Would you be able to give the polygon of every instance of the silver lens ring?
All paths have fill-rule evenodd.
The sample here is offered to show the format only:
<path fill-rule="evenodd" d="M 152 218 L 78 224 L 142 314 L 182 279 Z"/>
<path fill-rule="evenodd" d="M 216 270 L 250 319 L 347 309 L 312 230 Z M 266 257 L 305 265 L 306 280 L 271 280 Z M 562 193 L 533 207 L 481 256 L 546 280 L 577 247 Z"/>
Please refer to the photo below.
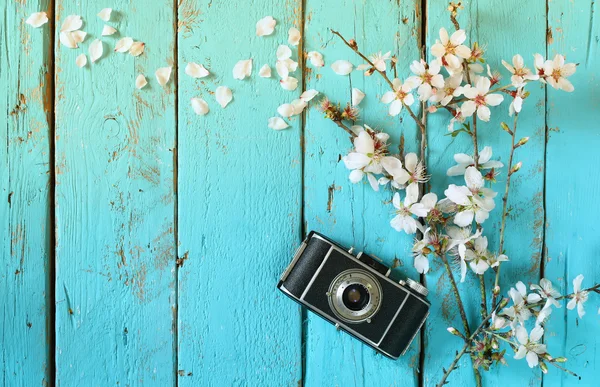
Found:
<path fill-rule="evenodd" d="M 367 320 L 377 313 L 381 304 L 382 298 L 382 292 L 380 283 L 375 277 L 366 271 L 361 269 L 349 269 L 339 274 L 332 282 L 329 289 L 328 296 L 329 303 L 331 308 L 338 318 L 349 323 L 359 323 Z M 344 292 L 350 285 L 359 285 L 368 292 L 368 301 L 366 305 L 359 310 L 352 310 L 346 306 L 343 299 Z"/>

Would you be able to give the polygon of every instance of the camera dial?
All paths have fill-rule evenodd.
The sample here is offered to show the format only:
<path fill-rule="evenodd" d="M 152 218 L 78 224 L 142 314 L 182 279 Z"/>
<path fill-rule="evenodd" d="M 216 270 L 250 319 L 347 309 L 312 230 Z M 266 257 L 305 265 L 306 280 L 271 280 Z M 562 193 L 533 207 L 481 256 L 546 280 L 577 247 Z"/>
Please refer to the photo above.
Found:
<path fill-rule="evenodd" d="M 352 323 L 369 322 L 371 317 L 377 313 L 381 304 L 382 296 L 382 292 L 381 287 L 377 279 L 371 274 L 361 269 L 351 269 L 342 272 L 333 280 L 327 294 L 330 306 L 337 317 L 346 322 Z"/>

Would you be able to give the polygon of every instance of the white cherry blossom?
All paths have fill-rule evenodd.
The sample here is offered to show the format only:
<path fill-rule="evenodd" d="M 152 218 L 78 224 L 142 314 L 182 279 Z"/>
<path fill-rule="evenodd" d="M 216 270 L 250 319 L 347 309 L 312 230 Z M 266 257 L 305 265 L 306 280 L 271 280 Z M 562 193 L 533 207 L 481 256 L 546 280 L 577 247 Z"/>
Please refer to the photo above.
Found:
<path fill-rule="evenodd" d="M 541 326 L 534 327 L 528 336 L 526 329 L 522 326 L 516 327 L 516 336 L 520 345 L 514 357 L 516 359 L 526 358 L 528 364 L 530 368 L 533 368 L 539 364 L 539 357 L 546 353 L 546 345 L 538 343 L 543 336 L 544 330 Z"/>
<path fill-rule="evenodd" d="M 386 142 L 389 137 L 387 134 L 373 132 L 367 125 L 367 130 L 361 130 L 354 139 L 354 151 L 343 157 L 342 160 L 347 168 L 352 170 L 349 177 L 352 183 L 358 183 L 366 175 L 372 188 L 376 191 L 380 189 L 374 174 L 381 174 L 383 170 L 382 165 L 382 159 L 386 159 L 391 156 L 384 156 L 386 149 Z"/>
<path fill-rule="evenodd" d="M 392 116 L 397 116 L 401 112 L 403 105 L 411 106 L 414 102 L 414 97 L 411 92 L 414 87 L 407 82 L 403 84 L 401 80 L 396 78 L 392 81 L 393 85 L 393 91 L 388 91 L 382 96 L 381 101 L 386 104 L 390 104 L 389 109 L 389 114 Z"/>
<path fill-rule="evenodd" d="M 476 165 L 472 156 L 463 153 L 459 153 L 454 155 L 454 160 L 458 164 L 448 169 L 447 174 L 449 176 L 456 176 L 463 175 L 468 167 Z M 486 146 L 479 153 L 478 161 L 479 169 L 486 170 L 484 169 L 499 168 L 503 167 L 503 163 L 495 160 L 491 160 L 492 154 L 492 149 L 490 146 Z"/>
<path fill-rule="evenodd" d="M 432 101 L 430 102 L 439 103 L 443 106 L 447 106 L 453 98 L 462 95 L 464 88 L 461 86 L 463 77 L 462 74 L 447 77 L 444 81 L 443 87 L 435 89 L 430 99 Z"/>
<path fill-rule="evenodd" d="M 487 237 L 481 236 L 474 240 L 473 245 L 474 249 L 467 249 L 465 256 L 465 260 L 468 261 L 471 268 L 476 274 L 481 275 L 485 273 L 490 266 L 488 258 L 491 254 L 487 249 L 488 244 Z"/>
<path fill-rule="evenodd" d="M 547 60 L 544 64 L 544 72 L 547 82 L 554 88 L 563 90 L 567 92 L 572 92 L 574 88 L 570 81 L 567 78 L 575 73 L 577 65 L 573 63 L 569 63 L 565 64 L 565 58 L 563 55 L 557 54 L 553 61 Z"/>
<path fill-rule="evenodd" d="M 462 113 L 465 117 L 471 116 L 476 111 L 479 119 L 487 122 L 490 118 L 490 110 L 487 106 L 497 106 L 503 101 L 504 97 L 499 94 L 488 94 L 490 89 L 491 82 L 488 78 L 483 76 L 478 78 L 474 87 L 464 88 L 463 93 L 469 100 L 463 103 L 461 107 Z"/>
<path fill-rule="evenodd" d="M 460 282 L 464 282 L 465 280 L 467 268 L 466 259 L 467 243 L 481 236 L 483 230 L 479 229 L 473 234 L 470 225 L 468 227 L 464 227 L 448 226 L 446 231 L 450 239 L 447 249 L 447 252 L 456 248 L 456 252 L 460 259 L 461 278 Z"/>
<path fill-rule="evenodd" d="M 584 278 L 583 274 L 579 274 L 573 281 L 574 293 L 570 301 L 568 302 L 567 307 L 570 311 L 571 310 L 577 307 L 578 317 L 582 319 L 585 314 L 584 305 L 588 298 L 588 291 L 582 290 L 581 288 L 581 284 Z"/>
<path fill-rule="evenodd" d="M 465 179 L 467 186 L 458 186 L 451 184 L 445 191 L 446 197 L 457 205 L 458 211 L 453 220 L 455 224 L 461 227 L 465 227 L 471 225 L 474 219 L 479 224 L 483 223 L 489 216 L 489 212 L 496 206 L 493 199 L 497 193 L 488 188 L 484 188 L 484 179 L 480 172 L 474 167 L 468 167 L 465 173 Z"/>
<path fill-rule="evenodd" d="M 433 88 L 443 88 L 445 83 L 443 76 L 439 74 L 441 67 L 438 60 L 435 60 L 428 64 L 422 60 L 418 61 L 414 60 L 410 66 L 410 70 L 416 75 L 406 79 L 406 83 L 412 84 L 414 88 L 418 86 L 417 92 L 421 101 L 427 101 L 433 94 Z"/>
<path fill-rule="evenodd" d="M 413 215 L 423 217 L 427 215 L 427 211 L 422 204 L 418 202 L 418 186 L 409 186 L 406 190 L 406 195 L 404 201 L 401 201 L 398 191 L 394 194 L 392 202 L 396 210 L 395 212 L 396 216 L 390 221 L 390 225 L 397 231 L 403 231 L 408 234 L 414 234 L 417 229 L 422 227 L 417 222 Z"/>
<path fill-rule="evenodd" d="M 416 239 L 413 246 L 412 251 L 414 259 L 414 266 L 417 271 L 422 274 L 426 274 L 429 270 L 429 263 L 428 256 L 429 254 L 428 247 L 431 241 L 430 238 L 431 229 L 427 228 L 423 234 L 423 239 Z"/>
<path fill-rule="evenodd" d="M 440 37 L 432 47 L 431 52 L 436 58 L 440 58 L 445 68 L 454 69 L 460 68 L 461 64 L 464 59 L 468 59 L 471 55 L 471 49 L 463 44 L 467 38 L 464 30 L 460 30 L 456 31 L 450 36 L 445 28 L 441 28 L 439 33 Z"/>
<path fill-rule="evenodd" d="M 562 305 L 555 299 L 560 297 L 560 293 L 554 289 L 552 283 L 547 278 L 542 278 L 539 285 L 535 284 L 530 284 L 530 289 L 536 291 L 540 298 L 541 299 L 545 299 L 553 305 L 559 309 Z"/>
<path fill-rule="evenodd" d="M 528 93 L 524 91 L 523 87 L 518 87 L 514 93 L 514 97 L 509 106 L 509 116 L 512 116 L 511 117 L 516 113 L 520 113 L 522 106 L 523 101 L 526 97 Z"/>
<path fill-rule="evenodd" d="M 390 60 L 391 56 L 391 51 L 389 51 L 382 55 L 381 51 L 379 52 L 374 54 L 369 57 L 369 59 L 377 70 L 382 72 L 386 71 L 387 68 L 386 63 L 387 60 Z"/>
<path fill-rule="evenodd" d="M 511 326 L 514 330 L 518 323 L 524 324 L 532 315 L 529 309 L 526 304 L 527 291 L 526 287 L 523 282 L 519 281 L 516 285 L 515 288 L 511 288 L 508 293 L 513 302 L 513 305 L 502 310 L 502 314 L 510 317 L 512 321 Z"/>
<path fill-rule="evenodd" d="M 507 70 L 512 74 L 511 79 L 512 85 L 516 87 L 521 87 L 525 84 L 527 80 L 535 80 L 540 79 L 538 75 L 534 73 L 524 65 L 524 61 L 522 56 L 517 54 L 512 59 L 512 65 L 503 60 L 502 59 L 502 63 Z"/>

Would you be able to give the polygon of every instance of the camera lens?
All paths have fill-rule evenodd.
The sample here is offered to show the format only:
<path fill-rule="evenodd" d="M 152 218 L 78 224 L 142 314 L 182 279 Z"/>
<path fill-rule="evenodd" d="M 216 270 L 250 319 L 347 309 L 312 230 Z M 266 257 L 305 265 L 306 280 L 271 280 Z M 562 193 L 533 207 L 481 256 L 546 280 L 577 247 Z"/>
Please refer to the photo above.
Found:
<path fill-rule="evenodd" d="M 348 286 L 345 289 L 342 296 L 343 302 L 346 307 L 351 310 L 356 311 L 362 310 L 368 304 L 370 297 L 368 290 L 361 284 L 356 283 Z"/>

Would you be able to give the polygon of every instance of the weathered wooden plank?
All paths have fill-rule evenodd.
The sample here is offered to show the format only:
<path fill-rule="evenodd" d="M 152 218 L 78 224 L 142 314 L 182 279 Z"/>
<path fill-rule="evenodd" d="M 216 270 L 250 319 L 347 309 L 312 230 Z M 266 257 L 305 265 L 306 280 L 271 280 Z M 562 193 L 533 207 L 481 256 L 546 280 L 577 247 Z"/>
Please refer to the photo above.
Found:
<path fill-rule="evenodd" d="M 100 36 L 104 22 L 96 16 L 101 7 L 94 1 L 57 1 L 57 27 L 67 15 L 81 14 L 88 36 L 80 49 L 68 49 L 56 43 L 56 199 L 57 267 L 56 290 L 56 385 L 174 385 L 174 349 L 175 267 L 174 205 L 175 87 L 172 80 L 163 89 L 154 78 L 156 68 L 174 65 L 174 10 L 172 1 L 158 1 L 149 6 L 121 0 L 110 2 L 115 10 L 108 25 L 116 27 L 120 33 L 107 37 Z M 81 69 L 76 66 L 75 57 L 85 52 L 96 37 L 104 42 L 104 54 L 100 60 Z M 138 57 L 113 52 L 115 42 L 125 35 L 146 43 L 146 52 Z M 148 77 L 149 84 L 142 90 L 135 90 L 134 82 L 138 73 Z"/>
<path fill-rule="evenodd" d="M 546 178 L 547 248 L 544 275 L 551 280 L 565 293 L 573 292 L 572 280 L 579 274 L 584 274 L 583 287 L 589 287 L 600 280 L 600 270 L 597 259 L 598 241 L 597 203 L 600 198 L 598 165 L 600 160 L 597 150 L 600 145 L 599 119 L 600 103 L 598 92 L 600 81 L 598 77 L 600 28 L 597 3 L 589 0 L 576 2 L 558 1 L 549 2 L 548 19 L 549 32 L 548 57 L 553 59 L 555 54 L 564 54 L 568 63 L 579 63 L 576 74 L 569 78 L 576 90 L 571 94 L 548 87 L 547 131 L 548 139 L 546 158 L 547 172 Z M 580 320 L 576 311 L 555 310 L 546 330 L 545 339 L 550 353 L 554 356 L 564 356 L 569 359 L 565 366 L 581 376 L 581 381 L 552 367 L 544 379 L 544 386 L 590 386 L 598 384 L 600 339 L 598 332 L 598 304 L 597 295 L 592 294 L 586 305 L 587 314 Z"/>
<path fill-rule="evenodd" d="M 281 89 L 275 70 L 276 51 L 279 44 L 287 44 L 288 28 L 300 25 L 300 1 L 266 0 L 250 2 L 189 1 L 179 3 L 179 69 L 180 77 L 179 100 L 179 255 L 186 258 L 179 270 L 179 386 L 216 385 L 298 385 L 302 377 L 300 308 L 274 288 L 300 240 L 302 166 L 300 117 L 290 120 L 291 128 L 277 133 L 267 127 L 267 119 L 276 115 L 277 106 L 299 97 L 301 87 L 292 92 Z M 255 22 L 270 14 L 278 21 L 274 35 L 262 37 L 255 36 Z M 254 59 L 251 79 L 235 80 L 231 71 L 238 60 Z M 197 81 L 185 75 L 184 70 L 188 62 L 203 63 L 212 75 Z M 216 103 L 214 92 L 222 84 L 233 90 L 233 100 L 224 110 Z M 210 111 L 206 116 L 196 116 L 189 105 L 191 97 L 201 97 L 209 103 Z M 272 78 L 259 78 L 258 70 L 266 63 L 272 67 Z M 300 79 L 300 69 L 291 75 Z"/>
<path fill-rule="evenodd" d="M 51 29 L 49 23 L 36 30 L 24 22 L 32 12 L 48 11 L 50 1 L 43 1 L 11 2 L 4 5 L 4 17 L 0 27 L 0 104 L 6 110 L 0 116 L 0 231 L 1 235 L 0 264 L 0 384 L 4 386 L 21 386 L 40 385 L 50 382 L 52 366 L 49 362 L 51 333 L 48 319 L 51 302 L 49 298 L 50 281 L 48 275 L 51 256 L 50 193 L 50 134 L 52 118 L 52 75 L 50 71 L 51 49 Z"/>
<path fill-rule="evenodd" d="M 512 179 L 509 201 L 510 214 L 507 220 L 504 248 L 511 261 L 502 266 L 500 282 L 502 297 L 519 279 L 526 283 L 538 282 L 542 247 L 544 212 L 543 201 L 544 171 L 544 91 L 536 84 L 526 88 L 532 93 L 525 102 L 518 124 L 517 139 L 528 136 L 530 141 L 515 153 L 515 162 L 522 161 L 524 166 Z M 545 4 L 541 2 L 524 2 L 509 0 L 499 6 L 493 1 L 469 2 L 460 13 L 459 21 L 470 39 L 470 44 L 476 41 L 486 49 L 485 58 L 490 67 L 503 75 L 500 85 L 510 84 L 510 75 L 501 64 L 502 59 L 511 62 L 514 54 L 521 54 L 530 68 L 534 68 L 532 54 L 545 51 Z M 460 338 L 449 336 L 447 326 L 462 327 L 448 279 L 443 267 L 438 267 L 427 278 L 428 288 L 436 290 L 431 298 L 442 302 L 434 303 L 426 337 L 425 385 L 434 385 L 442 377 L 442 368 L 449 365 L 461 343 Z M 462 134 L 454 139 L 444 135 L 450 115 L 443 112 L 429 116 L 429 160 L 432 188 L 441 197 L 448 184 L 464 184 L 463 177 L 446 177 L 446 170 L 455 164 L 452 156 L 456 153 L 474 154 L 471 137 Z M 485 145 L 493 147 L 494 158 L 507 164 L 511 145 L 510 136 L 500 128 L 500 122 L 505 121 L 512 127 L 512 118 L 508 116 L 509 96 L 505 95 L 505 102 L 492 110 L 492 119 L 487 123 L 478 121 L 478 134 L 480 151 Z M 494 380 L 501 380 L 509 385 L 540 385 L 540 371 L 530 371 L 525 362 L 514 360 L 512 351 L 508 349 L 506 357 L 509 367 L 498 368 L 490 373 L 482 372 L 485 385 L 494 385 Z M 497 193 L 496 208 L 483 226 L 491 251 L 497 251 L 502 209 L 502 201 L 507 173 L 506 165 L 497 177 L 497 182 L 491 186 Z M 471 327 L 479 324 L 481 298 L 476 277 L 471 271 L 466 282 L 459 285 Z M 454 30 L 445 3 L 428 3 L 428 44 L 429 48 L 439 37 L 439 29 L 444 26 L 451 34 Z M 471 361 L 466 355 L 460 362 L 460 368 L 450 376 L 450 382 L 459 385 L 474 385 Z M 494 273 L 490 269 L 486 274 L 488 292 L 493 287 Z M 454 274 L 458 281 L 460 273 L 456 270 Z"/>
<path fill-rule="evenodd" d="M 350 102 L 351 87 L 357 87 L 367 94 L 360 106 L 362 116 L 358 121 L 391 134 L 391 147 L 397 149 L 401 133 L 405 136 L 407 152 L 419 150 L 416 141 L 416 127 L 408 115 L 394 118 L 387 115 L 388 107 L 378 100 L 387 90 L 387 84 L 376 74 L 367 79 L 359 70 L 348 77 L 337 76 L 329 66 L 338 59 L 346 59 L 357 65 L 362 63 L 361 59 L 330 32 L 329 28 L 339 31 L 348 39 L 355 38 L 361 50 L 369 55 L 381 51 L 400 55 L 399 74 L 407 72 L 409 63 L 405 58 L 416 58 L 419 52 L 420 2 L 380 2 L 375 3 L 340 0 L 326 2 L 306 0 L 305 52 L 315 50 L 323 53 L 326 66 L 318 70 L 307 62 L 306 77 L 307 89 L 315 88 L 335 102 Z M 389 226 L 391 206 L 391 195 L 390 191 L 374 192 L 367 183 L 353 185 L 348 179 L 349 172 L 340 159 L 352 146 L 346 133 L 313 109 L 307 112 L 305 134 L 305 209 L 306 231 L 317 230 L 344 244 L 380 257 L 392 266 L 396 257 L 402 273 L 418 279 L 418 275 L 413 268 L 410 253 L 411 238 L 397 232 Z M 338 332 L 329 324 L 320 318 L 309 313 L 306 328 L 306 386 L 418 385 L 419 374 L 419 338 L 415 340 L 406 355 L 398 361 L 389 360 L 342 332 Z"/>

